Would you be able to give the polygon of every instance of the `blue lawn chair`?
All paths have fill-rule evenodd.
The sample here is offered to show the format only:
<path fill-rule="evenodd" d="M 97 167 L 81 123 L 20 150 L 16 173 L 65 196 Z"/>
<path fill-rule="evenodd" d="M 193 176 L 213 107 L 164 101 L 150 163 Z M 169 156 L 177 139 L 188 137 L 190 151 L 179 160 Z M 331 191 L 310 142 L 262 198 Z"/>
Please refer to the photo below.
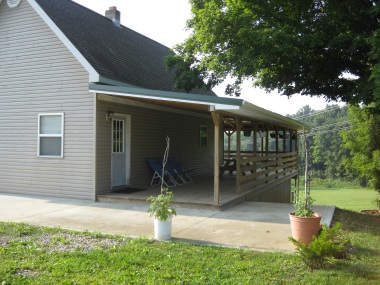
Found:
<path fill-rule="evenodd" d="M 168 157 L 167 164 L 167 165 L 177 173 L 185 183 L 189 183 L 193 182 L 192 178 L 189 175 L 189 174 L 193 170 L 187 169 L 180 164 L 175 158 L 176 157 Z"/>
<path fill-rule="evenodd" d="M 155 186 L 161 184 L 161 182 L 167 187 L 173 187 L 177 185 L 174 178 L 170 174 L 167 170 L 164 170 L 164 171 L 157 158 L 147 158 L 146 160 L 148 164 L 154 172 L 153 177 L 151 182 L 151 186 Z"/>
<path fill-rule="evenodd" d="M 186 181 L 182 176 L 182 174 L 177 171 L 173 166 L 173 165 L 168 162 L 170 161 L 167 161 L 165 165 L 165 169 L 171 176 L 177 185 L 182 185 L 186 183 Z M 161 158 L 160 157 L 159 162 L 162 168 L 163 166 L 164 168 L 163 162 L 163 158 Z"/>

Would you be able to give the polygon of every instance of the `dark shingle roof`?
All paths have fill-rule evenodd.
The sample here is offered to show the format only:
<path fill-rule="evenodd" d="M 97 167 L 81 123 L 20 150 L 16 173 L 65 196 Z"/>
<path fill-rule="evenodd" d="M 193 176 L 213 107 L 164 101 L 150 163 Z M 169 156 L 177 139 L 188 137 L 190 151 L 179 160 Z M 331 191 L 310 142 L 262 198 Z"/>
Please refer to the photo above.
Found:
<path fill-rule="evenodd" d="M 149 89 L 168 91 L 173 91 L 174 82 L 173 79 L 173 72 L 169 73 L 166 69 L 164 63 L 164 58 L 174 53 L 169 48 L 130 29 L 121 25 L 121 28 L 115 26 L 111 20 L 97 13 L 70 0 L 35 0 L 39 5 L 98 73 L 105 78 L 122 82 Z M 215 95 L 212 91 L 194 90 L 189 93 L 211 95 Z"/>

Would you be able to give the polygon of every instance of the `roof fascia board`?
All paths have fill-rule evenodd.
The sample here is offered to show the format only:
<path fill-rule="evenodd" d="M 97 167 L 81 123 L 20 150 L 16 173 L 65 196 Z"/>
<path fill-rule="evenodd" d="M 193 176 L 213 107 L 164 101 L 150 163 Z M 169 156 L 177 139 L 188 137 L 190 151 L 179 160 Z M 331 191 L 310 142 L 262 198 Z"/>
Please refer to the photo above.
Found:
<path fill-rule="evenodd" d="M 211 105 L 209 109 L 211 111 L 222 111 L 235 110 L 239 110 L 240 108 L 240 106 L 227 105 L 221 104 L 214 104 L 216 105 Z"/>
<path fill-rule="evenodd" d="M 308 126 L 297 121 L 257 106 L 244 100 L 242 106 L 235 108 L 230 108 L 230 106 L 226 106 L 219 104 L 214 106 L 210 108 L 210 111 L 222 111 L 229 112 L 236 115 L 241 116 L 245 118 L 250 118 L 256 120 L 261 117 L 261 122 L 270 122 L 276 125 L 281 125 L 297 129 L 309 129 Z"/>
<path fill-rule="evenodd" d="M 272 120 L 278 121 L 280 123 L 288 125 L 292 125 L 298 129 L 305 129 L 309 130 L 311 128 L 310 127 L 302 123 L 295 120 L 273 112 L 257 106 L 253 104 L 246 101 L 245 100 L 241 109 L 246 112 L 260 114 L 268 117 Z"/>
<path fill-rule="evenodd" d="M 98 82 L 100 77 L 96 70 L 95 70 L 85 58 L 70 41 L 66 36 L 50 18 L 45 12 L 38 4 L 35 0 L 27 0 L 31 6 L 42 19 L 49 27 L 53 32 L 62 42 L 79 62 L 86 70 L 89 74 L 89 82 Z"/>
<path fill-rule="evenodd" d="M 90 83 L 89 86 L 89 90 L 90 92 L 107 94 L 112 95 L 126 96 L 159 100 L 179 102 L 196 104 L 211 105 L 219 104 L 229 106 L 235 106 L 239 107 L 243 104 L 243 100 L 239 99 L 227 98 L 223 98 L 215 96 L 210 96 L 187 93 L 175 92 L 167 91 L 155 90 L 140 88 L 129 87 L 125 87 L 102 85 Z"/>

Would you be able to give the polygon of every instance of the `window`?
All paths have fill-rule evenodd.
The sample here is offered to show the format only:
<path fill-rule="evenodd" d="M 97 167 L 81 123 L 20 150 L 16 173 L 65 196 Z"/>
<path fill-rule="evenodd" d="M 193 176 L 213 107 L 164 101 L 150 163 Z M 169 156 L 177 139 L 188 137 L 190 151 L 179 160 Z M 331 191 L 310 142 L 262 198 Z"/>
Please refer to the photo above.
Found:
<path fill-rule="evenodd" d="M 63 157 L 63 140 L 64 118 L 64 113 L 49 113 L 45 114 L 38 114 L 38 156 L 45 157 Z"/>
<path fill-rule="evenodd" d="M 124 120 L 120 120 L 114 119 L 113 122 L 113 153 L 123 153 L 124 151 Z"/>
<path fill-rule="evenodd" d="M 208 134 L 208 127 L 205 125 L 201 125 L 200 128 L 200 146 L 207 146 Z"/>
<path fill-rule="evenodd" d="M 7 3 L 10 8 L 15 8 L 20 4 L 21 0 L 7 0 Z M 2 2 L 1 0 L 0 3 Z"/>

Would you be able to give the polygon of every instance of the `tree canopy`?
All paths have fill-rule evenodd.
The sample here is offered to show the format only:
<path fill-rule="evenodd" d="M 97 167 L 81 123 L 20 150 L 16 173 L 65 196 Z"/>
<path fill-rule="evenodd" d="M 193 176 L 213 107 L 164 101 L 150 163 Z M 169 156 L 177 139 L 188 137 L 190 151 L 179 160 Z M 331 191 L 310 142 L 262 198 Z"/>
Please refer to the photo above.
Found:
<path fill-rule="evenodd" d="M 340 132 L 343 140 L 342 147 L 350 151 L 350 155 L 344 158 L 343 161 L 345 168 L 351 172 L 355 171 L 360 176 L 368 178 L 372 187 L 380 194 L 380 131 L 379 127 L 380 123 L 380 115 L 372 112 L 367 108 L 363 108 L 352 106 L 350 106 L 348 112 L 348 120 L 350 121 L 351 129 Z M 379 195 L 378 205 L 380 208 L 380 197 Z"/>
<path fill-rule="evenodd" d="M 378 0 L 213 0 L 190 0 L 192 7 L 192 17 L 187 23 L 187 28 L 193 32 L 185 41 L 174 48 L 176 55 L 168 58 L 166 62 L 169 69 L 175 68 L 176 86 L 189 91 L 206 83 L 207 88 L 212 88 L 230 77 L 236 78 L 235 84 L 227 85 L 226 94 L 239 95 L 239 86 L 243 79 L 253 79 L 255 85 L 269 91 L 277 90 L 284 95 L 290 96 L 297 93 L 310 96 L 322 96 L 328 100 L 340 100 L 344 102 L 369 104 L 375 102 L 380 106 L 380 48 L 379 6 Z"/>

